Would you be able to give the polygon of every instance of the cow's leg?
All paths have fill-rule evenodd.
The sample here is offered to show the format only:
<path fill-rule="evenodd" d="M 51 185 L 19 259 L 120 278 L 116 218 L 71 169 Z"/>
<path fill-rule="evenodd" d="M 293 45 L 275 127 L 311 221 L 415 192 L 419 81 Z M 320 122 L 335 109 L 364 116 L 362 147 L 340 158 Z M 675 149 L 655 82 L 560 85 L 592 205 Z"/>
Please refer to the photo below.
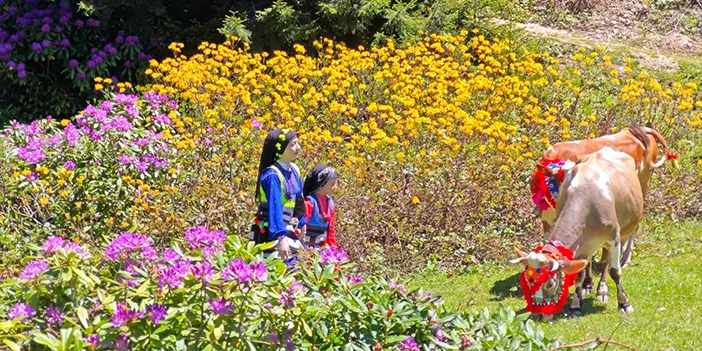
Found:
<path fill-rule="evenodd" d="M 621 272 L 622 272 L 620 259 L 621 257 L 621 242 L 617 240 L 610 242 L 610 249 L 611 253 L 610 260 L 611 267 L 610 270 L 610 274 L 617 287 L 617 295 L 619 310 L 628 313 L 632 313 L 634 310 L 630 303 L 627 295 L 623 288 L 621 280 Z"/>
<path fill-rule="evenodd" d="M 607 281 L 611 255 L 610 250 L 606 247 L 602 247 L 602 259 L 601 263 L 602 267 L 601 274 L 601 278 L 598 285 L 596 299 L 602 302 L 608 302 L 608 288 L 606 283 Z"/>
<path fill-rule="evenodd" d="M 584 295 L 588 295 L 592 293 L 593 283 L 592 267 L 594 255 L 592 256 L 591 256 L 587 265 L 585 269 L 585 276 L 583 280 L 583 293 Z"/>
<path fill-rule="evenodd" d="M 568 314 L 572 316 L 579 316 L 582 314 L 583 296 L 583 283 L 586 273 L 584 269 L 577 273 L 579 274 L 575 283 L 575 291 L 572 297 L 571 304 L 569 309 Z M 583 259 L 581 258 L 575 258 L 578 259 Z"/>

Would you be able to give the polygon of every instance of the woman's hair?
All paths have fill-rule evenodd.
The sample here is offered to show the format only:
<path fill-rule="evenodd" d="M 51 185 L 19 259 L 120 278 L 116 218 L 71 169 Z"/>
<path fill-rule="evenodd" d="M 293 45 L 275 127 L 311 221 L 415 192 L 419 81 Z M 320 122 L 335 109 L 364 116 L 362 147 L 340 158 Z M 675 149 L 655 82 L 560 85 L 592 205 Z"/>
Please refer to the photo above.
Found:
<path fill-rule="evenodd" d="M 338 173 L 333 167 L 325 165 L 319 165 L 315 166 L 307 175 L 304 182 L 303 189 L 304 196 L 308 196 L 316 193 L 328 183 L 333 180 L 336 180 L 338 177 Z"/>
<path fill-rule="evenodd" d="M 260 190 L 261 178 L 266 169 L 273 165 L 285 150 L 289 143 L 298 137 L 298 133 L 296 131 L 284 129 L 274 128 L 268 132 L 264 141 L 259 164 L 257 182 L 254 198 L 258 199 Z"/>

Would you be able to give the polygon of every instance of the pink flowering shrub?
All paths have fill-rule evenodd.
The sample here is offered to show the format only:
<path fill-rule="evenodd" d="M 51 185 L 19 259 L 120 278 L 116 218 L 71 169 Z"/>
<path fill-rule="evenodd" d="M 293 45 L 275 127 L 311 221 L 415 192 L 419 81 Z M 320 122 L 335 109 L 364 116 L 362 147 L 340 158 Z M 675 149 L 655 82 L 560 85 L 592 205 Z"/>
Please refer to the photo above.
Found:
<path fill-rule="evenodd" d="M 127 350 L 312 350 L 352 348 L 356 350 L 385 349 L 408 350 L 433 349 L 468 349 L 493 345 L 529 347 L 540 350 L 553 346 L 525 315 L 518 316 L 505 309 L 494 315 L 451 314 L 442 307 L 441 299 L 419 290 L 408 291 L 401 282 L 371 276 L 363 278 L 347 274 L 354 269 L 343 250 L 332 249 L 306 255 L 295 269 L 288 267 L 274 254 L 264 260 L 261 254 L 266 245 L 252 246 L 238 236 L 229 236 L 218 230 L 196 227 L 189 230 L 165 249 L 158 249 L 148 237 L 138 233 L 122 232 L 100 250 L 91 252 L 84 247 L 56 236 L 48 238 L 41 246 L 30 245 L 34 258 L 17 277 L 8 278 L 0 294 L 0 341 L 12 349 L 53 350 L 95 350 L 104 349 Z"/>
<path fill-rule="evenodd" d="M 164 223 L 177 224 L 171 211 L 166 214 L 163 210 L 179 196 L 178 190 L 184 177 L 178 162 L 179 158 L 187 155 L 179 150 L 186 143 L 174 132 L 172 119 L 178 116 L 176 102 L 162 95 L 148 93 L 141 95 L 108 93 L 105 100 L 93 105 L 89 105 L 73 119 L 59 121 L 50 117 L 24 125 L 16 122 L 0 133 L 0 157 L 3 161 L 1 166 L 0 198 L 4 206 L 0 214 L 0 231 L 25 234 L 7 239 L 18 240 L 4 243 L 9 246 L 24 247 L 22 240 L 30 242 L 42 241 L 50 235 L 91 242 L 95 240 L 88 232 L 102 235 L 132 229 L 139 220 L 148 223 L 153 227 L 165 228 Z M 149 232 L 148 228 L 140 227 L 140 231 Z M 103 243 L 112 237 L 97 241 Z"/>

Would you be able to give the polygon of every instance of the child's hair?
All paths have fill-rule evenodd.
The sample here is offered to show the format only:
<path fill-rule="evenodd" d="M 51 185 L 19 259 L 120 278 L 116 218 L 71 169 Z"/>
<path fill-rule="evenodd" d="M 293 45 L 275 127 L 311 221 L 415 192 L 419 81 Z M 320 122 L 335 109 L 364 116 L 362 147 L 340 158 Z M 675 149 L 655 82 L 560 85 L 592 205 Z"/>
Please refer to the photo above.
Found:
<path fill-rule="evenodd" d="M 266 169 L 273 165 L 285 150 L 289 143 L 298 137 L 298 132 L 291 130 L 282 130 L 278 128 L 274 128 L 268 132 L 264 142 L 259 164 L 257 183 L 254 197 L 258 199 L 260 190 L 261 178 Z"/>
<path fill-rule="evenodd" d="M 316 193 L 328 183 L 338 178 L 338 173 L 333 167 L 319 164 L 314 167 L 308 174 L 305 179 L 303 187 L 303 192 L 305 197 Z"/>

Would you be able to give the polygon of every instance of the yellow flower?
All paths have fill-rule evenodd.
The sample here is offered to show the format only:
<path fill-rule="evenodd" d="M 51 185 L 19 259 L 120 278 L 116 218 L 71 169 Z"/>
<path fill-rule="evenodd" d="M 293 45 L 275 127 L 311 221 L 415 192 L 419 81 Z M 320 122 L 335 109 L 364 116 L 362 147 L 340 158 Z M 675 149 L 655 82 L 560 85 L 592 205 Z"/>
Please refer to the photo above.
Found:
<path fill-rule="evenodd" d="M 61 124 L 64 128 L 65 127 L 71 122 L 67 119 L 63 119 L 61 120 Z"/>
<path fill-rule="evenodd" d="M 42 206 L 46 206 L 47 205 L 49 201 L 47 197 L 42 196 L 39 200 L 39 201 Z"/>
<path fill-rule="evenodd" d="M 412 203 L 415 204 L 415 205 L 420 203 L 420 199 L 416 196 L 413 196 L 412 199 Z"/>

